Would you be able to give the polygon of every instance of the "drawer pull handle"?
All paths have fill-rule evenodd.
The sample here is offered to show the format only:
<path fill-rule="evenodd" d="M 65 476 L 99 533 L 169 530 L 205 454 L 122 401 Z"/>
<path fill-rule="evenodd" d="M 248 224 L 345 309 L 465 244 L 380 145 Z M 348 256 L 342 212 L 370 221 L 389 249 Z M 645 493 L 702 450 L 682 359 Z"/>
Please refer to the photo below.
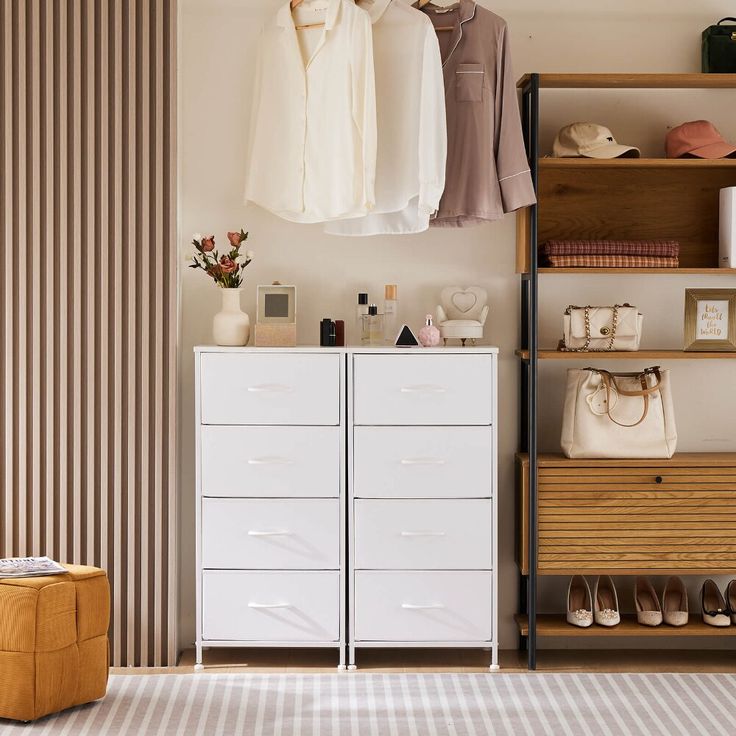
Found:
<path fill-rule="evenodd" d="M 401 606 L 403 609 L 412 610 L 430 610 L 443 609 L 446 607 L 440 603 L 422 604 L 418 604 L 402 603 Z"/>
<path fill-rule="evenodd" d="M 656 476 L 655 481 L 658 485 L 659 484 L 663 483 L 663 479 L 664 480 L 662 476 Z"/>
<path fill-rule="evenodd" d="M 287 603 L 272 603 L 268 604 L 264 603 L 258 603 L 250 602 L 247 607 L 254 609 L 276 609 L 289 608 L 291 604 Z"/>
<path fill-rule="evenodd" d="M 437 385 L 426 384 L 426 385 L 403 386 L 400 390 L 403 393 L 446 393 L 447 389 L 441 386 Z"/>
<path fill-rule="evenodd" d="M 289 536 L 292 534 L 287 530 L 248 530 L 248 536 L 257 537 L 284 536 Z"/>
<path fill-rule="evenodd" d="M 265 385 L 250 386 L 247 390 L 252 393 L 288 393 L 293 391 L 292 387 L 286 385 L 276 384 L 263 384 Z"/>
<path fill-rule="evenodd" d="M 263 458 L 252 458 L 247 461 L 249 465 L 256 465 L 260 466 L 265 465 L 291 465 L 295 463 L 287 458 L 271 457 L 265 457 Z"/>
<path fill-rule="evenodd" d="M 447 534 L 443 531 L 401 531 L 401 537 L 443 537 Z"/>
<path fill-rule="evenodd" d="M 405 458 L 400 461 L 402 465 L 406 465 L 410 466 L 417 465 L 443 465 L 447 463 L 444 459 L 432 458 Z"/>

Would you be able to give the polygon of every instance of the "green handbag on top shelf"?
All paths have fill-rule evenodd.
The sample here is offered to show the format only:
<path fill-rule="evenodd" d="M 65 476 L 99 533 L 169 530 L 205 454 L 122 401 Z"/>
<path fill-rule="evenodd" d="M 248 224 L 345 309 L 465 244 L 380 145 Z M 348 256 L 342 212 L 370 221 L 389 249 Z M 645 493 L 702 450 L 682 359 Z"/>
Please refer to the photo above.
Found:
<path fill-rule="evenodd" d="M 727 17 L 722 19 L 715 25 L 709 27 L 702 32 L 702 73 L 736 73 L 736 17 Z M 722 25 L 725 21 L 731 21 L 733 24 Z"/>

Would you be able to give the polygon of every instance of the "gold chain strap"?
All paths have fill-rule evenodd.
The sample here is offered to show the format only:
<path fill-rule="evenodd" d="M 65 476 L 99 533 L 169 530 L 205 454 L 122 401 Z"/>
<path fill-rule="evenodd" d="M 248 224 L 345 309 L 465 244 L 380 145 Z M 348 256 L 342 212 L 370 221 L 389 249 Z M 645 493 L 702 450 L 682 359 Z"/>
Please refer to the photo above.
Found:
<path fill-rule="evenodd" d="M 590 325 L 590 311 L 592 307 L 589 305 L 584 308 L 584 313 L 586 338 L 585 343 L 582 348 L 571 348 L 564 345 L 564 339 L 559 349 L 564 352 L 609 352 L 614 351 L 614 347 L 618 324 L 619 310 L 622 305 L 615 304 L 612 308 L 613 312 L 611 333 L 608 346 L 604 348 L 596 348 L 590 349 L 590 343 L 592 339 Z M 570 304 L 566 313 L 570 315 L 573 309 L 580 309 Z M 630 306 L 626 304 L 622 306 Z"/>

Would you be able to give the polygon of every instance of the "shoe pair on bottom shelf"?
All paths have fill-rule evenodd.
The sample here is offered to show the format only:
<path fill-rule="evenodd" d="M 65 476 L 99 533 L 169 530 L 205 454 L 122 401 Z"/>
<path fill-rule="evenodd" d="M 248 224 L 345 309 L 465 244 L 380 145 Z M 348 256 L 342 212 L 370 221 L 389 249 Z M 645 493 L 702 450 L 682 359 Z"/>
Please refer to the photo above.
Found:
<path fill-rule="evenodd" d="M 732 580 L 727 586 L 724 598 L 717 585 L 711 578 L 704 582 L 701 592 L 701 605 L 703 621 L 708 625 L 716 627 L 729 627 L 732 623 L 736 626 L 736 580 Z"/>
<path fill-rule="evenodd" d="M 646 626 L 655 627 L 664 623 L 671 626 L 678 627 L 686 625 L 689 620 L 689 608 L 687 588 L 681 578 L 672 576 L 668 579 L 663 592 L 661 604 L 656 592 L 649 578 L 638 577 L 635 584 L 634 597 L 638 624 Z"/>
<path fill-rule="evenodd" d="M 588 581 L 581 575 L 576 575 L 571 578 L 568 589 L 567 616 L 567 622 L 572 625 L 583 628 L 590 627 L 594 622 L 600 626 L 613 627 L 620 623 L 620 616 L 617 592 L 612 579 L 607 575 L 598 577 L 595 582 L 592 595 Z"/>

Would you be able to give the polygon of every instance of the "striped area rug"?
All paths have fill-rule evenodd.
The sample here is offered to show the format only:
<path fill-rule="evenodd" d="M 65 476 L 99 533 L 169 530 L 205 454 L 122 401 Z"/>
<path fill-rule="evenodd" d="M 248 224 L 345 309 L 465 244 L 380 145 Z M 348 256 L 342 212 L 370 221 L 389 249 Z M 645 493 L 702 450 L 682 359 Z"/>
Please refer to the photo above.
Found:
<path fill-rule="evenodd" d="M 104 700 L 26 725 L 0 721 L 0 734 L 92 736 L 176 734 L 275 736 L 399 736 L 488 735 L 529 736 L 569 734 L 585 736 L 654 735 L 732 734 L 736 729 L 736 677 L 731 675 L 513 674 L 345 674 L 329 675 L 251 675 L 247 674 L 129 675 L 111 677 L 108 695 Z"/>

